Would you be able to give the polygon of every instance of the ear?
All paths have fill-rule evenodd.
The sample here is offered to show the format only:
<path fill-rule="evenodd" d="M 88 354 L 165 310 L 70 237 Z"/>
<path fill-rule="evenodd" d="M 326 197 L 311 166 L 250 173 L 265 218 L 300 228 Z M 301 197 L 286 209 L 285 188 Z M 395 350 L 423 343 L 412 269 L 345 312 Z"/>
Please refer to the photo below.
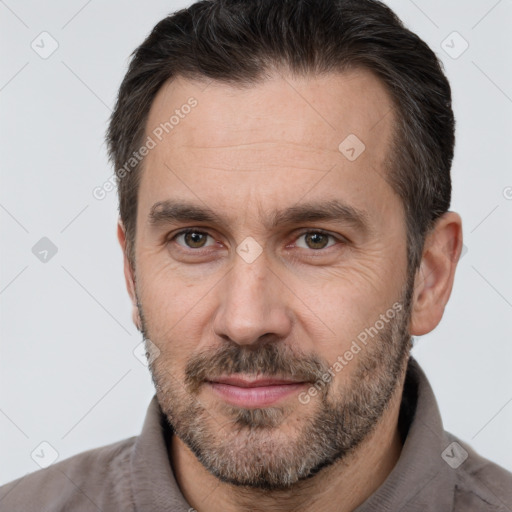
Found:
<path fill-rule="evenodd" d="M 139 331 L 142 331 L 142 325 L 139 312 L 137 305 L 137 301 L 135 283 L 135 273 L 128 258 L 127 251 L 126 231 L 121 219 L 119 217 L 117 228 L 117 235 L 124 257 L 124 273 L 127 290 L 132 302 L 132 318 L 135 325 Z"/>
<path fill-rule="evenodd" d="M 421 263 L 415 277 L 414 292 L 410 328 L 410 335 L 423 335 L 433 330 L 440 323 L 447 302 L 451 294 L 456 268 L 462 249 L 462 222 L 460 216 L 453 212 L 447 212 L 440 217 L 426 236 Z"/>

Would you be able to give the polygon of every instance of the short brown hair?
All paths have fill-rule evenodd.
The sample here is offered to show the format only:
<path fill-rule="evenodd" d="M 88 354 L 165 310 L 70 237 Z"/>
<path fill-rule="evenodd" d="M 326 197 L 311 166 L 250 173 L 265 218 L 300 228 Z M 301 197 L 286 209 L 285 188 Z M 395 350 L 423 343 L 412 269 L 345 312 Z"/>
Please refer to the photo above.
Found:
<path fill-rule="evenodd" d="M 109 154 L 116 170 L 120 216 L 126 230 L 128 256 L 133 266 L 138 192 L 142 160 L 129 172 L 119 172 L 143 142 L 148 114 L 155 96 L 164 82 L 178 76 L 193 79 L 211 79 L 231 84 L 255 85 L 274 67 L 285 68 L 298 75 L 311 75 L 363 67 L 378 75 L 391 97 L 397 114 L 393 140 L 389 152 L 387 180 L 402 200 L 406 216 L 409 271 L 414 271 L 420 263 L 425 235 L 439 216 L 448 210 L 451 197 L 450 171 L 455 143 L 455 123 L 451 103 L 451 91 L 440 62 L 430 48 L 415 34 L 407 29 L 392 11 L 377 0 L 202 0 L 165 18 L 157 24 L 144 42 L 135 50 L 120 89 L 107 134 Z"/>

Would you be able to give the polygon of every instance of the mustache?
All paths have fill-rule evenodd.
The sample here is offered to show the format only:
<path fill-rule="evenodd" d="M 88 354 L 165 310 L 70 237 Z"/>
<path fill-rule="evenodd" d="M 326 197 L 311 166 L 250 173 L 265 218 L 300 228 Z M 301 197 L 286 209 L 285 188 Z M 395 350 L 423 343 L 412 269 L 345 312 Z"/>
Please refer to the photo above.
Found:
<path fill-rule="evenodd" d="M 219 348 L 209 349 L 193 356 L 185 367 L 185 384 L 192 392 L 196 392 L 203 382 L 226 375 L 241 374 L 262 374 L 266 376 L 276 376 L 309 382 L 317 382 L 327 372 L 329 367 L 327 363 L 318 357 L 294 353 L 288 347 L 274 343 L 270 343 L 253 347 L 241 346 L 234 344 L 225 345 Z"/>

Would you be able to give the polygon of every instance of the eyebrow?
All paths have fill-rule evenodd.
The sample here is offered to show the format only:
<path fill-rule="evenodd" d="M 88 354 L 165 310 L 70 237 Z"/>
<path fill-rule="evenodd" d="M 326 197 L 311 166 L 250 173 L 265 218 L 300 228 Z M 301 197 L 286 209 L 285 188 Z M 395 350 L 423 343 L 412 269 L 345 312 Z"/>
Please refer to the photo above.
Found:
<path fill-rule="evenodd" d="M 338 200 L 330 200 L 325 202 L 310 202 L 292 206 L 282 210 L 276 210 L 271 213 L 265 223 L 266 227 L 271 229 L 281 225 L 291 225 L 317 221 L 334 221 L 351 225 L 365 232 L 369 231 L 369 225 L 368 214 L 364 211 L 343 203 Z M 170 223 L 193 222 L 201 222 L 215 224 L 221 226 L 229 226 L 229 221 L 223 216 L 218 214 L 208 207 L 180 200 L 173 200 L 169 199 L 155 203 L 151 208 L 148 217 L 150 225 L 157 226 Z"/>

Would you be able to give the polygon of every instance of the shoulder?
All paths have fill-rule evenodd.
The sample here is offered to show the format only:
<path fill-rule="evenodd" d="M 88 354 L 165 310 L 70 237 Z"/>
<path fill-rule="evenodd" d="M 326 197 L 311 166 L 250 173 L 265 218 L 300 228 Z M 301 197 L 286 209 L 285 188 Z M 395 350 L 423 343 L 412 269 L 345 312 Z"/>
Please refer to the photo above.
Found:
<path fill-rule="evenodd" d="M 130 459 L 134 443 L 137 437 L 133 437 L 105 446 L 86 451 L 42 469 L 26 475 L 0 487 L 0 509 L 7 512 L 21 509 L 25 512 L 38 511 L 49 511 L 56 512 L 66 510 L 80 511 L 116 509 L 130 511 L 133 507 L 130 486 Z"/>
<path fill-rule="evenodd" d="M 473 510 L 495 512 L 510 511 L 512 504 L 512 473 L 480 455 L 466 443 L 451 434 L 447 433 L 450 442 L 454 449 L 448 455 L 454 452 L 459 459 L 452 469 L 456 475 L 456 484 L 454 498 L 454 511 L 469 511 Z"/>

